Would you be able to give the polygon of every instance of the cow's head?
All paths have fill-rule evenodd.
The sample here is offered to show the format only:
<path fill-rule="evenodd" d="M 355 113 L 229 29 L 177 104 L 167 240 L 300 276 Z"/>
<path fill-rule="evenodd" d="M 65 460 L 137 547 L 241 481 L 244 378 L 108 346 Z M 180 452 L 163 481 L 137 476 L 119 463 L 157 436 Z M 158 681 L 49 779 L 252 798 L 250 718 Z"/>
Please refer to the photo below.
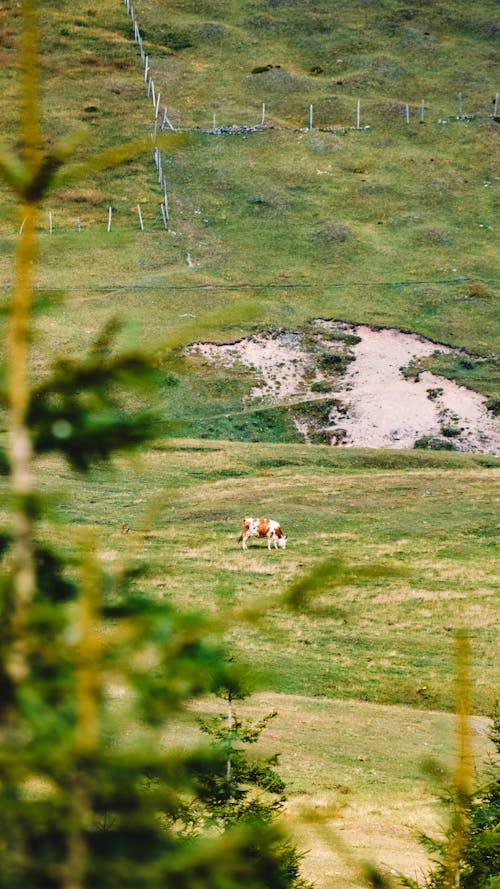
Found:
<path fill-rule="evenodd" d="M 279 538 L 278 539 L 278 546 L 283 549 L 286 549 L 287 539 L 287 535 L 284 535 Z"/>

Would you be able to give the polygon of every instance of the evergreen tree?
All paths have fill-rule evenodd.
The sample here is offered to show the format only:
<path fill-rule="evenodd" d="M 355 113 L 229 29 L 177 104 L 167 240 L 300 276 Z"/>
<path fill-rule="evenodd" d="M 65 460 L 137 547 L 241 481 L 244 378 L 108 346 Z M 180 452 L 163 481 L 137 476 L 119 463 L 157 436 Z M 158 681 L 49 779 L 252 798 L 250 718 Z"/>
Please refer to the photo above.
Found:
<path fill-rule="evenodd" d="M 286 799 L 285 785 L 277 770 L 279 754 L 258 758 L 249 754 L 248 747 L 257 743 L 270 720 L 278 714 L 274 710 L 257 722 L 241 720 L 232 703 L 236 691 L 234 687 L 226 690 L 227 714 L 220 714 L 211 719 L 200 720 L 201 730 L 209 736 L 215 759 L 208 770 L 200 772 L 197 784 L 197 799 L 191 811 L 194 830 L 213 829 L 220 834 L 237 825 L 252 824 L 270 825 L 283 810 Z M 295 848 L 286 838 L 276 848 L 277 859 L 285 885 L 292 889 L 308 889 L 308 885 L 300 876 L 300 857 Z M 256 858 L 261 854 L 257 844 L 252 851 Z"/>
<path fill-rule="evenodd" d="M 0 471 L 8 474 L 10 517 L 0 539 L 0 889 L 175 889 L 290 889 L 290 878 L 283 866 L 283 834 L 269 817 L 237 819 L 215 837 L 205 830 L 186 831 L 185 800 L 200 792 L 199 774 L 210 774 L 214 759 L 199 749 L 173 755 L 160 739 L 166 720 L 174 720 L 189 700 L 222 685 L 238 687 L 215 628 L 201 615 L 183 613 L 141 592 L 140 575 L 132 568 L 115 579 L 106 578 L 96 558 L 97 542 L 89 532 L 81 534 L 76 548 L 61 525 L 45 540 L 41 522 L 49 524 L 50 508 L 40 493 L 40 454 L 55 454 L 83 473 L 97 462 L 148 440 L 157 427 L 151 411 L 127 412 L 123 388 L 140 390 L 158 383 L 158 371 L 147 356 L 136 352 L 120 353 L 115 344 L 116 325 L 110 322 L 85 357 L 57 360 L 42 383 L 31 384 L 29 367 L 37 220 L 40 206 L 71 153 L 69 142 L 44 150 L 38 109 L 37 0 L 24 0 L 21 60 L 22 126 L 19 154 L 0 152 L 0 172 L 18 197 L 21 224 L 9 318 L 3 395 L 9 445 L 0 455 Z M 142 145 L 125 146 L 92 161 L 101 167 L 151 148 L 147 138 Z"/>
<path fill-rule="evenodd" d="M 408 878 L 402 878 L 403 885 L 412 889 L 477 889 L 500 889 L 500 760 L 497 756 L 490 764 L 490 778 L 476 791 L 464 793 L 457 782 L 452 782 L 443 795 L 443 801 L 450 812 L 450 828 L 442 841 L 426 836 L 422 836 L 422 843 L 429 850 L 435 861 L 435 866 L 425 880 L 423 886 L 416 881 Z M 493 717 L 491 736 L 496 752 L 500 755 L 500 711 L 497 704 Z"/>

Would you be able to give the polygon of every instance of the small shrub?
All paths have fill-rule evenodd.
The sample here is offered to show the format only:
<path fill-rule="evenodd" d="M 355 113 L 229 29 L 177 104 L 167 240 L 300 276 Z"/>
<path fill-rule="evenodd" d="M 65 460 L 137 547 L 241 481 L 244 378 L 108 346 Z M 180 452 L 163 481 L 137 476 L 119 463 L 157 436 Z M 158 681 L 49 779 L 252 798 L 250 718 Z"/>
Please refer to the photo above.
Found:
<path fill-rule="evenodd" d="M 342 444 L 347 436 L 347 431 L 343 428 L 339 427 L 331 431 L 331 443 L 338 446 Z"/>
<path fill-rule="evenodd" d="M 490 288 L 487 287 L 483 282 L 479 281 L 471 281 L 464 289 L 464 295 L 470 298 L 474 298 L 478 299 L 485 298 L 489 298 L 494 295 Z"/>
<path fill-rule="evenodd" d="M 435 38 L 429 33 L 413 27 L 402 27 L 399 36 L 399 46 L 403 49 L 409 49 L 413 48 L 418 49 L 423 48 L 426 44 L 435 42 Z"/>
<path fill-rule="evenodd" d="M 419 382 L 420 378 L 420 374 L 423 369 L 422 365 L 421 360 L 417 358 L 413 358 L 407 366 L 403 366 L 399 368 L 400 373 L 401 373 L 405 380 L 410 380 L 415 382 Z"/>
<path fill-rule="evenodd" d="M 196 29 L 197 36 L 202 40 L 219 40 L 226 36 L 227 30 L 225 26 L 216 22 L 205 22 Z"/>
<path fill-rule="evenodd" d="M 324 353 L 318 357 L 318 365 L 325 370 L 340 370 L 344 368 L 346 359 L 343 355 L 332 353 Z"/>
<path fill-rule="evenodd" d="M 473 24 L 473 31 L 482 39 L 489 42 L 493 42 L 500 39 L 500 26 L 497 20 L 484 20 Z"/>
<path fill-rule="evenodd" d="M 303 402 L 292 408 L 292 414 L 315 424 L 328 424 L 332 408 L 336 406 L 336 401 L 333 399 L 323 399 Z"/>
<path fill-rule="evenodd" d="M 495 416 L 500 416 L 500 397 L 489 397 L 485 403 L 486 408 Z"/>
<path fill-rule="evenodd" d="M 458 362 L 461 367 L 467 370 L 472 370 L 475 366 L 475 361 L 467 357 L 459 357 Z"/>
<path fill-rule="evenodd" d="M 351 238 L 351 232 L 349 227 L 343 224 L 328 224 L 322 227 L 318 234 L 321 239 L 327 243 L 345 243 Z"/>
<path fill-rule="evenodd" d="M 325 430 L 316 430 L 318 431 L 309 432 L 309 438 L 311 443 L 314 444 L 330 445 L 331 439 L 331 435 L 329 431 Z"/>
<path fill-rule="evenodd" d="M 336 335 L 336 339 L 341 341 L 349 346 L 358 345 L 361 341 L 361 337 L 354 334 L 345 333 L 340 331 Z"/>
<path fill-rule="evenodd" d="M 442 426 L 440 431 L 443 436 L 447 438 L 451 438 L 459 436 L 463 430 L 462 428 L 455 426 L 449 425 L 445 425 L 447 426 Z"/>
<path fill-rule="evenodd" d="M 163 46 L 174 52 L 183 50 L 192 46 L 192 40 L 189 34 L 184 31 L 179 31 L 172 29 L 170 25 L 166 24 L 160 25 L 155 28 L 147 29 L 142 28 L 143 38 L 148 40 L 154 44 Z"/>
<path fill-rule="evenodd" d="M 440 387 L 436 387 L 438 388 L 431 388 L 427 389 L 427 398 L 432 401 L 434 401 L 443 395 L 443 391 L 445 391 Z"/>
<path fill-rule="evenodd" d="M 457 446 L 452 442 L 445 438 L 441 438 L 437 436 L 425 435 L 415 441 L 414 446 L 415 449 L 432 450 L 439 450 L 454 451 L 458 450 Z"/>

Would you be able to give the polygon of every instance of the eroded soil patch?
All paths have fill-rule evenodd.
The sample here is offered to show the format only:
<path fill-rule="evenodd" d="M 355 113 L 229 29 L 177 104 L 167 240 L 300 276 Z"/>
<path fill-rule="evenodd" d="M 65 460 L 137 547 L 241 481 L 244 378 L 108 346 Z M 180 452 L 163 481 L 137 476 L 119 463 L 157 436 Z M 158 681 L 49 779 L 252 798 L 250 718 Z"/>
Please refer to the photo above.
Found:
<path fill-rule="evenodd" d="M 252 389 L 247 404 L 256 407 L 286 405 L 290 410 L 296 427 L 307 441 L 354 447 L 410 448 L 430 440 L 431 446 L 500 455 L 500 421 L 486 409 L 484 396 L 428 371 L 411 376 L 404 372 L 414 361 L 436 353 L 454 353 L 452 348 L 437 344 L 421 336 L 394 329 L 375 329 L 368 326 L 316 319 L 303 331 L 284 330 L 250 337 L 229 344 L 197 343 L 190 350 L 227 367 L 243 363 L 259 375 L 259 382 Z"/>

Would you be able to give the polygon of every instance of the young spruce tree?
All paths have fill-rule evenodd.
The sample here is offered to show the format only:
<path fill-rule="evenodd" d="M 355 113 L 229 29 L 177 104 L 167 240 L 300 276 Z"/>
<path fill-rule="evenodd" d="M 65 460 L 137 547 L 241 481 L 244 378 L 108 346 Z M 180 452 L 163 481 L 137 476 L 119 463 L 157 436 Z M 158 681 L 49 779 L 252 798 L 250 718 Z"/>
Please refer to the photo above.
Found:
<path fill-rule="evenodd" d="M 196 889 L 288 889 L 296 880 L 283 865 L 284 838 L 270 817 L 260 812 L 224 822 L 216 836 L 204 829 L 193 833 L 181 828 L 186 799 L 202 795 L 200 773 L 210 777 L 214 758 L 199 750 L 173 755 L 161 740 L 161 730 L 193 697 L 235 682 L 223 648 L 208 620 L 199 615 L 182 613 L 140 591 L 140 577 L 131 569 L 105 585 L 92 532 L 82 532 L 77 542 L 63 525 L 47 535 L 51 512 L 40 492 L 40 454 L 67 461 L 78 473 L 155 435 L 155 420 L 150 411 L 127 413 L 123 389 L 143 390 L 157 384 L 158 372 L 147 357 L 137 352 L 120 353 L 115 346 L 116 323 L 108 325 L 85 357 L 57 359 L 43 381 L 31 380 L 30 359 L 37 221 L 40 205 L 54 184 L 64 178 L 71 147 L 67 142 L 45 149 L 38 104 L 38 12 L 36 0 L 23 0 L 20 64 L 22 130 L 19 153 L 5 149 L 0 152 L 0 172 L 19 200 L 19 232 L 12 297 L 9 306 L 3 395 L 8 441 L 0 456 L 0 468 L 7 477 L 9 517 L 1 534 L 0 633 L 0 889 Z M 141 145 L 123 146 L 82 166 L 82 174 L 148 149 L 148 139 Z M 67 176 L 74 179 L 78 168 L 74 163 Z"/>

